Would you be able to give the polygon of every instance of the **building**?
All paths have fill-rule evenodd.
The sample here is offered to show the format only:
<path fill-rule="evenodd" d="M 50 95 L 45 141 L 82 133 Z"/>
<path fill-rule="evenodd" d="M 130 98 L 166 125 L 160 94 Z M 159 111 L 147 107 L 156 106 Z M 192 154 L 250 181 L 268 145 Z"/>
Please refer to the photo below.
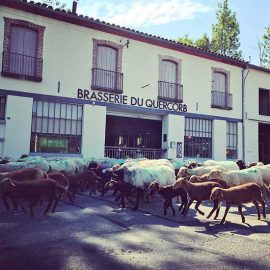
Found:
<path fill-rule="evenodd" d="M 76 1 L 71 12 L 62 11 L 43 4 L 17 0 L 4 1 L 0 0 L 0 40 L 3 40 L 3 52 L 1 56 L 2 68 L 0 79 L 0 130 L 1 156 L 18 157 L 22 154 L 53 156 L 80 156 L 101 158 L 105 156 L 120 158 L 129 156 L 134 157 L 185 159 L 244 159 L 248 161 L 260 161 L 270 162 L 270 148 L 267 143 L 270 133 L 270 71 L 240 60 L 178 43 L 76 14 Z"/>

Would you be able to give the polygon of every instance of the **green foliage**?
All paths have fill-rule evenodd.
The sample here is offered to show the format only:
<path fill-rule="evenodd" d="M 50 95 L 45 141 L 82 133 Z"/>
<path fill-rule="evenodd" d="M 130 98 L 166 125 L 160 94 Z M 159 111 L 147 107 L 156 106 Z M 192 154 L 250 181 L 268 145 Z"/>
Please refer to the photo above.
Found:
<path fill-rule="evenodd" d="M 240 32 L 239 24 L 234 13 L 229 9 L 228 4 L 228 0 L 224 0 L 218 3 L 217 18 L 217 23 L 212 26 L 212 34 L 211 49 L 216 52 L 228 56 L 237 57 L 241 58 L 243 53 L 239 50 L 240 46 L 239 36 Z"/>
<path fill-rule="evenodd" d="M 206 33 L 204 33 L 202 37 L 196 40 L 190 37 L 188 32 L 188 34 L 185 34 L 183 37 L 176 39 L 176 41 L 184 44 L 193 46 L 198 47 L 203 49 L 207 49 L 210 50 L 211 44 L 210 40 Z"/>
<path fill-rule="evenodd" d="M 270 27 L 269 25 L 266 29 L 261 41 L 258 41 L 259 52 L 260 56 L 260 65 L 267 68 L 270 68 Z"/>
<path fill-rule="evenodd" d="M 182 43 L 186 45 L 190 45 L 192 46 L 194 45 L 194 41 L 193 39 L 189 37 L 189 33 L 185 34 L 184 35 L 184 36 L 180 38 L 177 38 L 176 41 Z"/>
<path fill-rule="evenodd" d="M 207 34 L 205 32 L 202 37 L 202 38 L 196 40 L 194 44 L 194 46 L 204 49 L 209 50 L 211 50 L 211 43 L 209 38 Z"/>

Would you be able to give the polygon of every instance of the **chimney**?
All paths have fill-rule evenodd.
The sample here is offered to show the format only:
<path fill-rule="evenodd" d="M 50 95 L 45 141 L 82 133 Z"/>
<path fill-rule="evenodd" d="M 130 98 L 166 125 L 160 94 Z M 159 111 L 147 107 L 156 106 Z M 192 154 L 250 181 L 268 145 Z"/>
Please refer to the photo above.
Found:
<path fill-rule="evenodd" d="M 77 2 L 78 1 L 74 0 L 72 6 L 72 14 L 76 14 L 77 6 Z"/>

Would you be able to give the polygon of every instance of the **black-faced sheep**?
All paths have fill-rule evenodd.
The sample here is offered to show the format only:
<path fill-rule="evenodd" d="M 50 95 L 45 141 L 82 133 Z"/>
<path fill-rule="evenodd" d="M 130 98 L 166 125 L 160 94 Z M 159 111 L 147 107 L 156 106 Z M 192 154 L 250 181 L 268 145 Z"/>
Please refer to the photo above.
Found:
<path fill-rule="evenodd" d="M 169 185 L 165 186 L 160 185 L 157 181 L 155 181 L 151 183 L 148 189 L 157 191 L 163 198 L 164 200 L 164 217 L 167 213 L 167 208 L 170 206 L 173 212 L 173 216 L 175 215 L 175 211 L 173 206 L 172 203 L 172 199 L 175 197 L 180 196 L 181 198 L 181 204 L 179 208 L 179 212 L 180 210 L 182 215 L 185 211 L 187 207 L 188 201 L 187 197 L 187 193 L 184 189 L 180 188 L 176 189 L 173 189 L 173 185 Z M 182 212 L 181 210 L 182 208 Z"/>
<path fill-rule="evenodd" d="M 263 217 L 266 218 L 265 207 L 265 201 L 264 201 L 260 186 L 258 184 L 254 183 L 248 183 L 237 186 L 228 188 L 229 189 L 218 188 L 218 187 L 213 189 L 211 193 L 211 197 L 209 197 L 213 200 L 224 200 L 226 203 L 226 208 L 224 216 L 221 221 L 220 224 L 224 223 L 229 210 L 231 206 L 232 205 L 236 205 L 238 206 L 238 210 L 240 214 L 242 219 L 242 223 L 246 222 L 245 221 L 245 218 L 242 212 L 242 204 L 247 203 L 253 202 L 256 208 L 258 216 L 258 219 L 260 219 L 260 212 L 258 204 L 259 202 L 262 206 L 263 210 Z"/>

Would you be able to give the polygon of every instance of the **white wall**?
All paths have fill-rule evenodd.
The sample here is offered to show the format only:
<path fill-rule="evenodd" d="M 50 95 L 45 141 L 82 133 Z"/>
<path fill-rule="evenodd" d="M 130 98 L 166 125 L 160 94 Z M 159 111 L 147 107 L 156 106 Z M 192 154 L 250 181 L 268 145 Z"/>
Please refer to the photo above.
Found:
<path fill-rule="evenodd" d="M 165 149 L 167 148 L 167 158 L 172 159 L 176 159 L 183 160 L 184 154 L 184 133 L 185 121 L 184 116 L 174 115 L 167 115 L 163 117 L 162 128 L 162 132 L 163 134 L 167 134 L 167 141 L 166 143 L 162 142 L 162 148 Z M 177 142 L 182 142 L 182 158 L 177 158 L 176 153 Z M 171 149 L 171 142 L 175 142 L 175 146 Z"/>
<path fill-rule="evenodd" d="M 83 125 L 82 142 L 82 154 L 86 157 L 104 158 L 105 135 L 106 119 L 106 107 L 102 106 L 84 105 Z"/>
<path fill-rule="evenodd" d="M 255 162 L 259 160 L 259 156 L 258 155 L 259 151 L 258 146 L 258 122 L 256 121 L 246 121 L 245 136 L 246 143 L 244 144 L 246 145 L 245 154 L 246 158 L 245 159 L 246 162 Z"/>
<path fill-rule="evenodd" d="M 30 151 L 31 122 L 32 118 L 32 106 L 33 100 L 32 98 L 28 98 L 16 96 L 7 96 L 6 119 L 5 137 L 4 150 L 4 155 L 14 158 L 19 158 L 23 154 L 28 154 Z"/>
<path fill-rule="evenodd" d="M 212 133 L 213 139 L 213 144 L 212 142 L 213 148 L 213 159 L 218 160 L 226 160 L 226 121 L 220 120 L 213 120 L 213 135 Z"/>

